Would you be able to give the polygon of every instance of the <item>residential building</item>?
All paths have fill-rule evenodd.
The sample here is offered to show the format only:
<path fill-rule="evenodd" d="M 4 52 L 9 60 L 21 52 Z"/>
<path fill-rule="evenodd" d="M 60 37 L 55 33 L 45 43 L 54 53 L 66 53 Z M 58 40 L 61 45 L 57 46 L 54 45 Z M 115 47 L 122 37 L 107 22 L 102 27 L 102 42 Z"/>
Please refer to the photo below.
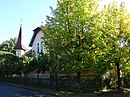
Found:
<path fill-rule="evenodd" d="M 30 47 L 32 47 L 32 53 L 36 54 L 37 55 L 42 52 L 44 51 L 44 46 L 42 45 L 43 39 L 42 40 L 43 34 L 43 30 L 44 26 L 39 26 L 41 27 L 37 27 L 37 28 L 33 30 L 34 32 L 31 40 L 29 44 Z"/>

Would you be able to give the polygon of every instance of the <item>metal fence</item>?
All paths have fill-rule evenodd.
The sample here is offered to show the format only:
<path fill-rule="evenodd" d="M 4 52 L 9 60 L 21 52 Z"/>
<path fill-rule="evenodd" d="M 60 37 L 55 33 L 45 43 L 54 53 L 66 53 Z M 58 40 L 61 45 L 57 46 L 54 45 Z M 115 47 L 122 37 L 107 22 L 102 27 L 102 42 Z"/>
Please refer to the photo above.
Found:
<path fill-rule="evenodd" d="M 7 78 L 0 78 L 1 83 L 2 82 L 11 83 L 23 85 L 36 87 L 45 88 L 50 88 L 62 90 L 68 91 L 72 91 L 77 92 L 75 91 L 82 92 L 95 91 L 99 90 L 103 88 L 105 84 L 103 83 L 105 82 L 100 79 L 91 79 L 93 80 L 87 79 L 80 79 L 82 80 L 76 79 L 68 79 L 70 78 L 62 79 L 56 79 L 58 80 L 47 78 L 21 78 L 13 77 L 9 78 L 9 77 Z"/>

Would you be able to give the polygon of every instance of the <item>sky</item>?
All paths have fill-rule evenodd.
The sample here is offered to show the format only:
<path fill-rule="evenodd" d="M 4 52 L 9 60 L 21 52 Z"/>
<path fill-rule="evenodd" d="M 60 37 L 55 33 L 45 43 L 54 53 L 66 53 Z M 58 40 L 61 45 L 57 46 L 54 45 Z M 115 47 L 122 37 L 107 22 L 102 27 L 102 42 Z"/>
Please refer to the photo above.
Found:
<path fill-rule="evenodd" d="M 49 6 L 51 6 L 55 9 L 56 8 L 57 0 L 0 0 L 0 45 L 3 41 L 11 39 L 12 38 L 18 37 L 20 26 L 20 24 L 22 24 L 22 28 L 23 40 L 25 46 L 28 47 L 30 41 L 33 34 L 33 30 L 42 24 L 42 21 L 44 25 L 45 24 L 46 16 L 51 14 L 51 11 Z M 108 4 L 109 2 L 113 2 L 115 0 L 102 0 L 101 5 L 102 6 Z M 130 12 L 130 6 L 129 8 L 130 0 L 116 0 L 120 2 L 123 1 L 127 2 L 126 3 L 126 6 Z"/>
<path fill-rule="evenodd" d="M 49 6 L 53 6 L 51 7 L 56 8 L 56 0 L 0 0 L 0 45 L 3 41 L 11 39 L 12 38 L 18 37 L 20 26 L 21 23 L 22 25 L 22 32 L 24 45 L 27 47 L 28 46 L 30 41 L 33 34 L 33 30 L 42 24 L 42 21 L 45 25 L 46 15 L 50 15 L 51 11 Z"/>

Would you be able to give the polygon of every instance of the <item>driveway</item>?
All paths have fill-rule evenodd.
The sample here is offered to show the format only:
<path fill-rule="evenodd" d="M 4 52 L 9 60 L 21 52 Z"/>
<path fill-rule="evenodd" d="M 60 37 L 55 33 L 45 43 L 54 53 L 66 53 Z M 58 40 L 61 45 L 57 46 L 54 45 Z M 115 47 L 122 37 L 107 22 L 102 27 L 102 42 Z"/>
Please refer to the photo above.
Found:
<path fill-rule="evenodd" d="M 33 91 L 26 89 L 21 88 L 9 85 L 0 83 L 0 97 L 56 97 L 58 96 L 50 95 L 45 93 L 41 93 Z"/>

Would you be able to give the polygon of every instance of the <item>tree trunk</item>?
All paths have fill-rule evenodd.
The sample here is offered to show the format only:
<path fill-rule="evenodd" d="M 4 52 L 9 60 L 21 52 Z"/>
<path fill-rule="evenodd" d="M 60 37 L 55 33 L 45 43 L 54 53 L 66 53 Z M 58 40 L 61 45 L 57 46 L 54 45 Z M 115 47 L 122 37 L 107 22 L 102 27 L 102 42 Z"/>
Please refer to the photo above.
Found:
<path fill-rule="evenodd" d="M 116 64 L 117 72 L 117 76 L 118 80 L 117 84 L 118 84 L 117 88 L 120 89 L 121 85 L 121 84 L 120 71 L 119 62 L 114 63 Z"/>
<path fill-rule="evenodd" d="M 39 83 L 39 71 L 37 71 L 37 82 L 38 86 L 40 86 Z"/>
<path fill-rule="evenodd" d="M 50 85 L 52 88 L 53 84 L 53 74 L 50 70 Z"/>
<path fill-rule="evenodd" d="M 58 89 L 58 79 L 57 72 L 55 72 L 55 77 L 54 75 L 55 81 L 55 87 L 57 91 Z"/>
<path fill-rule="evenodd" d="M 39 72 L 37 72 L 37 79 L 39 79 Z"/>
<path fill-rule="evenodd" d="M 51 70 L 50 72 L 50 79 L 52 79 L 52 75 L 53 77 Z"/>
<path fill-rule="evenodd" d="M 21 79 L 22 76 L 21 75 L 22 73 L 20 72 L 19 74 Z"/>
<path fill-rule="evenodd" d="M 77 79 L 81 79 L 81 75 L 80 72 L 77 72 Z"/>
<path fill-rule="evenodd" d="M 22 84 L 22 75 L 21 70 L 19 74 L 20 76 L 20 84 Z"/>

